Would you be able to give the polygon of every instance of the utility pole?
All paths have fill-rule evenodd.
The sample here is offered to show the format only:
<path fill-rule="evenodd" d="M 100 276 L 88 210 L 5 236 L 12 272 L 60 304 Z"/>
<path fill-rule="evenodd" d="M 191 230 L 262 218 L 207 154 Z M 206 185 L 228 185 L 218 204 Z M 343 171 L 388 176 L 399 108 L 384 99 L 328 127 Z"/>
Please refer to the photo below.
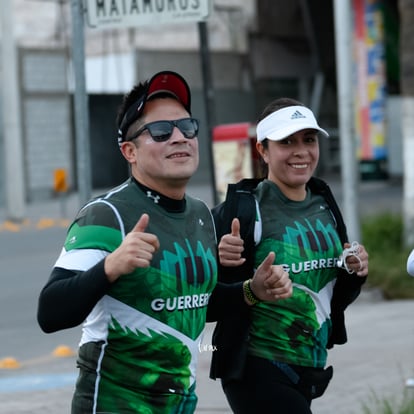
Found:
<path fill-rule="evenodd" d="M 21 124 L 18 73 L 18 66 L 14 36 L 14 31 L 12 5 L 12 0 L 3 0 L 0 9 L 0 13 L 1 37 L 2 41 L 1 45 L 2 79 L 1 87 L 4 143 L 4 156 L 5 174 L 4 181 L 6 189 L 6 195 L 7 215 L 10 220 L 17 221 L 23 221 L 25 213 L 25 193 L 24 170 Z"/>
<path fill-rule="evenodd" d="M 89 121 L 88 98 L 86 90 L 85 71 L 84 32 L 84 13 L 82 0 L 71 0 L 72 22 L 72 57 L 75 79 L 74 103 L 76 142 L 77 168 L 77 183 L 80 205 L 84 205 L 91 197 L 91 170 L 89 132 Z"/>
<path fill-rule="evenodd" d="M 215 164 L 213 150 L 213 127 L 216 122 L 214 110 L 214 91 L 212 83 L 212 78 L 210 60 L 207 25 L 206 21 L 200 21 L 198 24 L 200 47 L 200 52 L 202 72 L 203 84 L 204 99 L 206 111 L 207 133 L 209 155 L 210 169 L 213 193 L 213 204 L 217 205 L 219 201 L 216 186 Z"/>
<path fill-rule="evenodd" d="M 355 132 L 353 105 L 353 91 L 354 91 L 352 79 L 352 22 L 351 5 L 350 0 L 334 0 L 334 16 L 336 39 L 336 59 L 338 102 L 340 147 L 341 163 L 341 170 L 343 197 L 343 204 L 344 218 L 347 225 L 348 233 L 351 242 L 352 240 L 360 241 L 360 228 L 358 207 L 359 177 L 358 165 L 356 155 Z"/>

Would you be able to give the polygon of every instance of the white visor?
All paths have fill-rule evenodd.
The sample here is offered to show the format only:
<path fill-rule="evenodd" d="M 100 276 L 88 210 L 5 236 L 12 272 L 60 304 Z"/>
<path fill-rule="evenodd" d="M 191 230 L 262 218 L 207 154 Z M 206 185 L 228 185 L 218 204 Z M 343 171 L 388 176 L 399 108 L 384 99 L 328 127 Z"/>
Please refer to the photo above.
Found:
<path fill-rule="evenodd" d="M 304 106 L 289 106 L 276 111 L 270 114 L 259 122 L 256 129 L 257 139 L 260 142 L 267 138 L 268 139 L 274 141 L 281 140 L 301 130 L 308 129 L 313 129 L 318 131 L 327 137 L 329 137 L 328 132 L 320 127 L 317 122 L 312 111 Z"/>

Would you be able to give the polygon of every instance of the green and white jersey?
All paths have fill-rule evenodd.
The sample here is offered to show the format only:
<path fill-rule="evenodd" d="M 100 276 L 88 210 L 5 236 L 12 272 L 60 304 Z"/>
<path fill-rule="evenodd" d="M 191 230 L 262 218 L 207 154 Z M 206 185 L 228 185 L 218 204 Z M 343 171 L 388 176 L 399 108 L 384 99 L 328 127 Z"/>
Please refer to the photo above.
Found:
<path fill-rule="evenodd" d="M 293 283 L 293 297 L 275 302 L 264 302 L 253 307 L 249 351 L 253 355 L 269 359 L 304 366 L 325 367 L 327 355 L 326 346 L 331 327 L 330 314 L 330 304 L 338 269 L 336 265 L 338 256 L 342 251 L 341 243 L 336 230 L 336 223 L 323 197 L 312 193 L 308 190 L 306 200 L 299 202 L 290 200 L 284 196 L 277 186 L 265 179 L 258 187 L 256 191 L 257 202 L 260 207 L 258 216 L 261 229 L 255 233 L 261 234 L 254 259 L 257 267 L 271 250 L 276 254 L 275 264 L 283 264 Z"/>
<path fill-rule="evenodd" d="M 148 196 L 132 181 L 128 180 L 125 184 L 86 205 L 79 213 L 68 232 L 64 248 L 55 266 L 77 271 L 83 271 L 89 269 L 118 247 L 127 233 L 133 228 L 143 213 L 148 213 L 150 218 L 146 232 L 157 234 L 161 248 L 155 253 L 150 268 L 138 268 L 130 274 L 121 276 L 110 288 L 109 292 L 98 302 L 84 323 L 79 353 L 80 368 L 96 370 L 96 378 L 94 399 L 97 412 L 136 413 L 192 413 L 195 406 L 195 377 L 199 345 L 205 324 L 208 300 L 217 280 L 216 245 L 214 225 L 209 209 L 202 201 L 186 196 L 186 207 L 184 213 L 171 213 L 156 204 L 156 200 Z"/>

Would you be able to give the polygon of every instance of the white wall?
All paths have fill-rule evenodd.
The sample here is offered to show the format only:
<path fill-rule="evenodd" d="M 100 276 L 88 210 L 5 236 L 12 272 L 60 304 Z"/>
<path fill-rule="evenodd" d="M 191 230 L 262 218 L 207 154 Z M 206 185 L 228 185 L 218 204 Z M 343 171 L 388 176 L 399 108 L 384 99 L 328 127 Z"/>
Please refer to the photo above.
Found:
<path fill-rule="evenodd" d="M 67 57 L 63 51 L 21 50 L 21 71 L 22 129 L 25 157 L 26 192 L 29 200 L 42 197 L 47 197 L 53 194 L 54 173 L 56 169 L 66 169 L 69 181 L 73 182 L 72 153 L 71 112 L 70 99 L 67 87 Z"/>

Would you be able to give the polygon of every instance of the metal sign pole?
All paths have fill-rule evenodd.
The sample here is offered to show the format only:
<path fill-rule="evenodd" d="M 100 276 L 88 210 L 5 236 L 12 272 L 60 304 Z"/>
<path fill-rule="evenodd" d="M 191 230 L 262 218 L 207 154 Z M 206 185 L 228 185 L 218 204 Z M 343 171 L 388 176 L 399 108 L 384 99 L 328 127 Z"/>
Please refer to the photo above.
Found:
<path fill-rule="evenodd" d="M 1 51 L 1 58 L 2 66 L 1 74 L 3 127 L 4 135 L 4 155 L 1 162 L 5 164 L 3 172 L 4 176 L 3 181 L 6 191 L 6 202 L 8 219 L 16 221 L 21 221 L 24 219 L 26 206 L 25 201 L 25 184 L 24 175 L 25 167 L 23 157 L 24 153 L 22 139 L 19 88 L 18 71 L 18 60 L 15 45 L 12 6 L 11 0 L 4 0 L 0 10 L 0 26 L 2 38 Z"/>
<path fill-rule="evenodd" d="M 214 92 L 212 84 L 212 80 L 210 62 L 210 58 L 208 42 L 208 38 L 207 25 L 205 21 L 204 21 L 198 23 L 200 44 L 200 50 L 203 84 L 203 88 L 206 113 L 207 130 L 209 143 L 208 147 L 209 151 L 210 168 L 214 205 L 217 205 L 219 201 L 216 187 L 215 166 L 213 152 L 213 136 L 212 129 L 215 124 L 214 103 Z"/>
<path fill-rule="evenodd" d="M 89 121 L 88 98 L 86 90 L 85 71 L 84 34 L 84 18 L 83 13 L 82 0 L 72 0 L 71 4 L 72 18 L 72 56 L 75 81 L 74 102 L 76 139 L 77 171 L 77 183 L 79 195 L 79 200 L 81 205 L 85 204 L 91 197 L 91 170 L 89 132 Z"/>
<path fill-rule="evenodd" d="M 351 7 L 350 0 L 337 0 L 334 4 L 335 32 L 336 32 L 336 58 L 339 107 L 339 123 L 341 150 L 341 165 L 343 192 L 344 216 L 348 229 L 350 240 L 360 240 L 360 227 L 358 209 L 358 198 L 357 200 L 359 182 L 357 177 L 358 171 L 355 146 L 353 108 L 352 84 L 351 23 Z"/>

